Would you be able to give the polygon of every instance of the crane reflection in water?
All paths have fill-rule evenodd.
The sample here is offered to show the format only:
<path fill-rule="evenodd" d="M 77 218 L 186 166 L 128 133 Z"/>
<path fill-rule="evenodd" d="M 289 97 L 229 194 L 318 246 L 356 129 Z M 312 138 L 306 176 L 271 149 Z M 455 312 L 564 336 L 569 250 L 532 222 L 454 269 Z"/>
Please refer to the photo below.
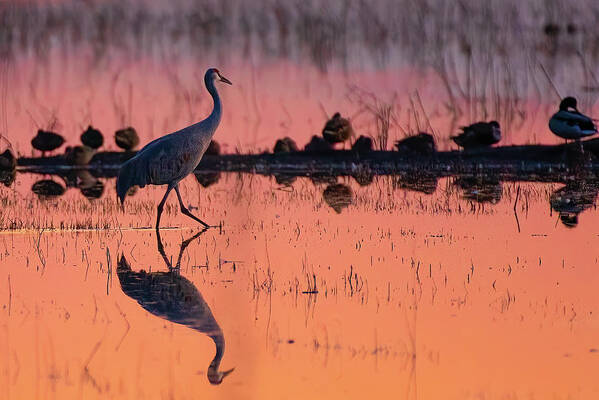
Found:
<path fill-rule="evenodd" d="M 216 348 L 216 353 L 209 366 L 207 373 L 207 377 L 210 383 L 214 385 L 220 384 L 226 376 L 233 372 L 234 368 L 226 371 L 220 371 L 219 367 L 225 351 L 225 342 L 223 332 L 214 317 L 208 305 L 194 284 L 180 274 L 180 264 L 183 253 L 188 245 L 206 231 L 205 229 L 188 239 L 181 242 L 177 263 L 174 268 L 166 256 L 160 235 L 157 230 L 157 243 L 159 251 L 168 268 L 168 272 L 153 272 L 149 273 L 143 270 L 136 272 L 132 270 L 130 265 L 122 254 L 118 266 L 117 273 L 122 290 L 128 296 L 135 300 L 147 311 L 166 320 L 183 325 L 209 336 L 214 341 Z"/>

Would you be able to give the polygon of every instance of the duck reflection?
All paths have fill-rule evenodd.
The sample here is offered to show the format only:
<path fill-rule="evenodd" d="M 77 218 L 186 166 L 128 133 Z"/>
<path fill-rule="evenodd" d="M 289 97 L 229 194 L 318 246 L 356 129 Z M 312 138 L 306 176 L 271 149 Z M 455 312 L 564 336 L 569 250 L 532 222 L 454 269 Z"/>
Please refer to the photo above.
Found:
<path fill-rule="evenodd" d="M 335 184 L 327 186 L 323 193 L 323 199 L 330 207 L 334 209 L 336 213 L 340 214 L 342 210 L 348 206 L 352 203 L 353 193 L 350 187 L 346 185 L 340 184 Z"/>
<path fill-rule="evenodd" d="M 503 191 L 500 180 L 494 177 L 484 176 L 469 176 L 465 177 L 458 177 L 453 183 L 463 190 L 463 198 L 468 200 L 475 201 L 479 203 L 487 203 L 496 204 L 501 200 Z"/>
<path fill-rule="evenodd" d="M 88 170 L 80 169 L 82 170 L 75 170 L 71 171 L 62 177 L 66 183 L 67 187 L 73 187 L 78 188 L 85 197 L 91 200 L 101 198 L 104 191 L 104 183 L 96 177 Z"/>
<path fill-rule="evenodd" d="M 0 183 L 7 187 L 10 187 L 15 180 L 16 176 L 16 170 L 0 170 Z"/>
<path fill-rule="evenodd" d="M 599 187 L 597 183 L 583 182 L 579 182 L 569 184 L 553 192 L 550 197 L 550 204 L 552 209 L 559 213 L 560 220 L 565 227 L 572 228 L 578 226 L 578 215 L 584 211 L 594 206 L 595 200 L 599 191 Z"/>
<path fill-rule="evenodd" d="M 49 179 L 44 179 L 36 182 L 32 185 L 32 191 L 41 199 L 48 199 L 61 196 L 65 193 L 66 189 L 59 183 L 53 180 Z"/>
<path fill-rule="evenodd" d="M 317 186 L 322 185 L 333 185 L 337 183 L 337 177 L 331 174 L 315 173 L 316 174 L 311 174 L 309 177 L 313 184 Z"/>
<path fill-rule="evenodd" d="M 425 172 L 419 173 L 406 173 L 400 175 L 399 183 L 399 187 L 402 189 L 419 192 L 429 195 L 433 194 L 436 191 L 438 183 L 438 178 L 433 174 Z"/>
<path fill-rule="evenodd" d="M 373 183 L 374 179 L 374 173 L 371 171 L 367 169 L 361 169 L 356 171 L 351 175 L 354 179 L 359 185 L 364 187 L 369 185 Z"/>
<path fill-rule="evenodd" d="M 276 183 L 283 186 L 288 187 L 292 186 L 292 185 L 297 179 L 297 175 L 280 173 L 276 173 L 278 174 L 274 174 L 275 180 Z"/>
<path fill-rule="evenodd" d="M 219 172 L 195 172 L 194 175 L 199 184 L 203 187 L 206 188 L 217 183 L 220 179 L 221 177 L 221 173 Z"/>
<path fill-rule="evenodd" d="M 148 273 L 144 270 L 133 272 L 123 254 L 118 264 L 117 273 L 122 290 L 128 296 L 135 300 L 148 312 L 172 322 L 184 325 L 208 336 L 214 341 L 216 348 L 216 353 L 209 366 L 207 373 L 207 377 L 210 383 L 216 385 L 220 384 L 234 369 L 220 371 L 219 367 L 225 350 L 225 342 L 223 332 L 214 317 L 208 305 L 194 284 L 180 274 L 180 264 L 183 253 L 188 245 L 207 230 L 202 230 L 192 237 L 181 242 L 177 263 L 174 268 L 166 255 L 159 232 L 157 232 L 157 243 L 159 251 L 168 268 L 168 272 L 154 272 Z"/>

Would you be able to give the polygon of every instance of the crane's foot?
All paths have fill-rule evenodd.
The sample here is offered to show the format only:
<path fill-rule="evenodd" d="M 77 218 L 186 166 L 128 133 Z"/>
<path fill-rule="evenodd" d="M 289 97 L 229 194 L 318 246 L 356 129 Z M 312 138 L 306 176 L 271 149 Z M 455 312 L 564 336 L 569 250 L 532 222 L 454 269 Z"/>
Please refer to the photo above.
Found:
<path fill-rule="evenodd" d="M 206 228 L 210 228 L 213 226 L 211 226 L 200 219 L 191 213 L 186 207 L 182 206 L 181 207 L 181 212 L 185 215 L 193 219 L 201 224 Z"/>

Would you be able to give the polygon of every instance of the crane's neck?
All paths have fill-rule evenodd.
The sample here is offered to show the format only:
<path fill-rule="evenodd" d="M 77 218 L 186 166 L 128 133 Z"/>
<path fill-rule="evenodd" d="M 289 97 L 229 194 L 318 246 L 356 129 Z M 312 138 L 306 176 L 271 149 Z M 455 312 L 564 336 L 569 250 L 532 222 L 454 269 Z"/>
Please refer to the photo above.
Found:
<path fill-rule="evenodd" d="M 211 339 L 214 341 L 216 349 L 216 353 L 210 364 L 207 372 L 208 378 L 211 382 L 219 381 L 222 379 L 219 375 L 221 374 L 219 367 L 224 354 L 225 346 L 224 337 L 220 331 L 214 335 L 210 335 Z"/>
<path fill-rule="evenodd" d="M 214 79 L 208 79 L 205 83 L 208 91 L 211 95 L 213 99 L 213 109 L 207 120 L 209 121 L 211 127 L 213 132 L 217 129 L 216 128 L 220 122 L 221 117 L 222 113 L 222 107 L 220 97 L 214 83 Z"/>

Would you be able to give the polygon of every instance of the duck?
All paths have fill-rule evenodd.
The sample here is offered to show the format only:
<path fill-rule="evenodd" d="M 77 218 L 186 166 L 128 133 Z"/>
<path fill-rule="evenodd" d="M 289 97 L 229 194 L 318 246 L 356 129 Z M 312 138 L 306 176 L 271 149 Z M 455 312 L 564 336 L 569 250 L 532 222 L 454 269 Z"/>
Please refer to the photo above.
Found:
<path fill-rule="evenodd" d="M 354 136 L 353 129 L 351 123 L 348 119 L 341 117 L 340 113 L 336 112 L 331 119 L 328 120 L 325 125 L 322 132 L 323 137 L 327 142 L 331 144 L 340 143 L 347 141 L 350 137 Z"/>
<path fill-rule="evenodd" d="M 47 131 L 39 129 L 36 136 L 31 140 L 31 143 L 33 148 L 42 152 L 42 157 L 45 157 L 46 152 L 55 150 L 64 144 L 65 140 L 60 134 L 51 131 Z"/>
<path fill-rule="evenodd" d="M 324 153 L 329 152 L 333 150 L 333 148 L 330 143 L 326 140 L 316 135 L 313 135 L 310 141 L 304 148 L 304 152 L 319 153 Z"/>
<path fill-rule="evenodd" d="M 114 136 L 115 142 L 117 146 L 125 151 L 131 151 L 139 145 L 140 140 L 138 134 L 134 128 L 129 126 L 125 128 L 117 130 Z"/>
<path fill-rule="evenodd" d="M 95 150 L 85 145 L 78 145 L 73 147 L 67 147 L 65 152 L 64 157 L 68 164 L 73 165 L 88 165 L 95 153 Z"/>
<path fill-rule="evenodd" d="M 299 150 L 297 145 L 295 141 L 289 137 L 285 137 L 277 140 L 273 149 L 273 153 L 283 153 L 296 152 Z"/>
<path fill-rule="evenodd" d="M 98 130 L 89 125 L 87 129 L 82 134 L 80 138 L 82 143 L 82 144 L 95 150 L 102 146 L 104 141 L 102 133 Z"/>
<path fill-rule="evenodd" d="M 218 141 L 212 140 L 211 140 L 204 154 L 207 155 L 217 156 L 221 154 L 221 146 Z"/>
<path fill-rule="evenodd" d="M 580 139 L 597 133 L 597 128 L 593 120 L 589 117 L 579 112 L 577 108 L 577 100 L 573 97 L 566 97 L 560 101 L 559 110 L 549 119 L 549 129 L 556 135 L 565 139 L 569 139 L 580 140 Z"/>
<path fill-rule="evenodd" d="M 366 153 L 371 152 L 374 148 L 373 142 L 372 138 L 362 135 L 354 142 L 354 143 L 351 148 L 351 150 L 355 153 Z"/>
<path fill-rule="evenodd" d="M 408 153 L 414 153 L 424 155 L 434 154 L 436 151 L 436 146 L 434 138 L 432 135 L 424 132 L 421 132 L 416 135 L 409 136 L 401 140 L 395 142 L 395 146 L 399 152 Z"/>
<path fill-rule="evenodd" d="M 487 122 L 477 122 L 468 126 L 461 127 L 462 132 L 456 136 L 452 136 L 451 139 L 459 146 L 466 150 L 473 148 L 489 147 L 497 143 L 501 140 L 501 132 L 499 123 L 495 120 Z"/>
<path fill-rule="evenodd" d="M 12 171 L 16 169 L 17 161 L 15 157 L 12 152 L 8 149 L 7 149 L 1 154 L 0 155 L 0 171 Z"/>

